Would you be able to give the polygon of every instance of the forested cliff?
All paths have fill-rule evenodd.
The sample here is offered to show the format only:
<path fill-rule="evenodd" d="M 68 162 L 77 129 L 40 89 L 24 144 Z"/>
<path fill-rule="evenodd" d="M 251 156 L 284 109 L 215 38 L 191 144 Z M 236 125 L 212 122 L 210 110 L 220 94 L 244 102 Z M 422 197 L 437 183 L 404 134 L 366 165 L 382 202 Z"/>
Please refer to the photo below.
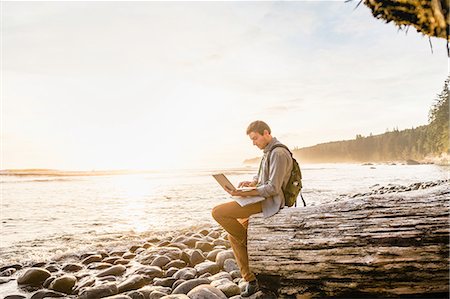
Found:
<path fill-rule="evenodd" d="M 429 123 L 418 127 L 404 130 L 393 129 L 382 134 L 366 136 L 358 135 L 353 140 L 335 141 L 302 148 L 295 148 L 293 151 L 295 157 L 302 163 L 354 162 L 375 162 L 404 161 L 410 159 L 422 161 L 431 161 L 435 158 L 443 156 L 442 163 L 448 164 L 449 148 L 449 90 L 450 76 L 445 80 L 443 89 L 437 96 L 429 112 Z M 260 158 L 255 158 L 244 161 L 244 163 L 257 163 Z"/>
<path fill-rule="evenodd" d="M 294 149 L 294 155 L 302 162 L 310 163 L 323 162 L 374 162 L 397 161 L 410 159 L 419 160 L 423 160 L 428 157 L 436 157 L 449 154 L 449 90 L 450 76 L 445 80 L 442 92 L 437 97 L 429 112 L 429 124 L 410 129 L 402 130 L 394 129 L 383 134 L 367 136 L 356 135 L 355 139 L 351 140 L 331 142 L 298 149 Z"/>

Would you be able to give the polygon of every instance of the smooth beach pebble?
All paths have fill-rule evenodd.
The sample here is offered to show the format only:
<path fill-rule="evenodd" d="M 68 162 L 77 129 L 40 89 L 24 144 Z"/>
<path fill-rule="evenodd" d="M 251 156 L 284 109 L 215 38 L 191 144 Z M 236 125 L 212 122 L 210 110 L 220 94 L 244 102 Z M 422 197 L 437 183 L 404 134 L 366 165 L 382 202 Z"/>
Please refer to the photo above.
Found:
<path fill-rule="evenodd" d="M 215 261 L 218 253 L 222 251 L 224 251 L 224 249 L 215 249 L 211 251 L 207 254 L 206 259 L 210 260 L 211 261 Z"/>
<path fill-rule="evenodd" d="M 172 277 L 179 269 L 180 268 L 172 267 L 168 269 L 167 269 L 165 273 L 165 277 Z"/>
<path fill-rule="evenodd" d="M 127 252 L 121 256 L 123 257 L 121 258 L 126 259 L 132 259 L 137 256 L 136 255 L 136 254 L 129 252 Z"/>
<path fill-rule="evenodd" d="M 173 277 L 177 279 L 181 279 L 188 280 L 192 279 L 196 276 L 197 272 L 195 268 L 186 267 L 186 268 L 181 269 L 174 274 Z"/>
<path fill-rule="evenodd" d="M 26 297 L 27 296 L 12 294 L 14 295 L 9 295 L 4 297 L 4 299 L 25 299 Z"/>
<path fill-rule="evenodd" d="M 225 259 L 223 269 L 228 272 L 233 272 L 231 271 L 239 270 L 238 266 L 235 260 L 235 259 Z"/>
<path fill-rule="evenodd" d="M 61 297 L 65 297 L 66 295 L 66 294 L 54 291 L 48 290 L 39 290 L 31 296 L 31 299 L 39 299 L 53 297 L 51 298 Z"/>
<path fill-rule="evenodd" d="M 130 263 L 130 260 L 128 259 L 124 259 L 122 258 L 117 260 L 113 263 L 117 265 L 119 264 L 122 265 L 126 265 Z"/>
<path fill-rule="evenodd" d="M 211 282 L 216 280 L 227 279 L 231 281 L 233 280 L 231 274 L 227 272 L 223 272 L 223 271 L 209 277 L 209 279 Z"/>
<path fill-rule="evenodd" d="M 217 274 L 220 270 L 220 268 L 217 263 L 208 260 L 198 264 L 194 267 L 197 271 L 197 275 L 202 275 L 206 273 L 210 273 L 212 275 Z"/>
<path fill-rule="evenodd" d="M 235 258 L 232 250 L 224 250 L 226 251 L 219 252 L 216 257 L 216 261 L 215 262 L 220 266 L 218 267 L 223 268 L 225 260 L 230 258 L 233 259 Z"/>
<path fill-rule="evenodd" d="M 126 267 L 122 265 L 115 265 L 97 274 L 97 277 L 102 277 L 111 275 L 114 276 L 122 275 L 126 270 Z"/>
<path fill-rule="evenodd" d="M 148 299 L 157 299 L 167 296 L 167 294 L 163 292 L 159 291 L 155 291 L 157 290 L 153 291 L 150 295 Z"/>
<path fill-rule="evenodd" d="M 159 298 L 162 299 L 190 299 L 187 295 L 183 294 L 172 294 L 174 295 L 169 295 Z"/>
<path fill-rule="evenodd" d="M 200 285 L 191 290 L 187 295 L 190 299 L 227 299 L 227 297 L 223 292 L 216 288 L 210 285 Z"/>
<path fill-rule="evenodd" d="M 145 297 L 143 293 L 139 291 L 135 290 L 136 291 L 132 291 L 128 293 L 126 294 L 133 299 L 145 299 Z"/>
<path fill-rule="evenodd" d="M 197 249 L 193 251 L 192 252 L 190 255 L 190 265 L 193 266 L 194 266 L 202 262 L 206 259 L 202 252 L 199 250 Z"/>
<path fill-rule="evenodd" d="M 158 256 L 154 259 L 150 265 L 153 266 L 157 266 L 161 268 L 170 262 L 171 260 L 170 258 L 164 255 L 160 256 Z"/>
<path fill-rule="evenodd" d="M 30 268 L 23 274 L 17 279 L 18 284 L 31 285 L 42 285 L 42 284 L 47 278 L 51 276 L 50 272 L 44 269 L 40 268 Z"/>
<path fill-rule="evenodd" d="M 91 255 L 82 260 L 82 264 L 88 265 L 89 264 L 96 262 L 101 262 L 103 258 L 102 255 L 97 254 L 95 255 Z"/>
<path fill-rule="evenodd" d="M 193 279 L 186 281 L 182 283 L 173 290 L 172 294 L 186 294 L 191 290 L 196 287 L 200 285 L 205 284 L 209 285 L 210 283 L 210 281 L 208 279 L 204 278 L 195 278 L 197 279 Z"/>
<path fill-rule="evenodd" d="M 215 287 L 224 293 L 227 297 L 231 297 L 240 294 L 240 287 L 228 279 L 227 278 L 223 278 L 223 279 L 216 280 L 212 282 L 211 281 L 211 286 Z"/>
<path fill-rule="evenodd" d="M 6 269 L 1 272 L 0 273 L 0 277 L 11 276 L 17 271 L 15 268 L 8 268 Z"/>
<path fill-rule="evenodd" d="M 106 284 L 102 285 L 96 287 L 88 288 L 82 291 L 78 298 L 81 299 L 88 299 L 99 298 L 116 295 L 118 293 L 118 289 L 116 285 L 111 283 L 110 284 Z"/>
<path fill-rule="evenodd" d="M 106 297 L 102 297 L 105 299 L 131 299 L 131 297 L 127 295 L 121 294 L 119 294 L 117 295 L 110 296 Z"/>
<path fill-rule="evenodd" d="M 120 293 L 128 291 L 136 290 L 143 287 L 150 282 L 150 280 L 141 275 L 137 274 L 129 276 L 126 280 L 125 280 L 118 285 L 119 294 Z"/>
<path fill-rule="evenodd" d="M 53 290 L 67 294 L 71 294 L 72 290 L 75 285 L 77 281 L 76 277 L 71 275 L 66 275 L 59 277 L 52 281 L 49 288 Z"/>
<path fill-rule="evenodd" d="M 77 272 L 84 268 L 81 264 L 71 263 L 64 265 L 62 269 L 65 272 Z"/>
<path fill-rule="evenodd" d="M 198 249 L 199 249 L 204 252 L 208 252 L 212 250 L 214 248 L 214 244 L 209 242 L 199 241 L 197 243 L 196 241 L 195 248 Z"/>
<path fill-rule="evenodd" d="M 115 256 L 113 257 L 108 257 L 102 260 L 102 262 L 112 264 L 116 263 L 114 262 L 116 261 L 122 258 L 119 258 L 121 257 Z"/>
<path fill-rule="evenodd" d="M 169 278 L 155 278 L 153 282 L 153 285 L 157 286 L 172 287 L 173 285 L 177 280 L 178 279 L 171 277 L 167 277 Z"/>
<path fill-rule="evenodd" d="M 103 262 L 95 262 L 88 265 L 88 269 L 90 269 L 101 270 L 106 269 L 112 266 L 112 264 Z"/>
<path fill-rule="evenodd" d="M 172 267 L 181 268 L 185 267 L 187 265 L 186 262 L 180 259 L 172 261 L 171 261 L 165 265 L 164 265 L 163 269 L 168 269 Z"/>
<path fill-rule="evenodd" d="M 154 266 L 145 266 L 138 268 L 135 272 L 135 274 L 140 274 L 145 275 L 148 279 L 152 279 L 156 277 L 160 278 L 164 276 L 164 272 L 163 271 L 160 267 Z"/>

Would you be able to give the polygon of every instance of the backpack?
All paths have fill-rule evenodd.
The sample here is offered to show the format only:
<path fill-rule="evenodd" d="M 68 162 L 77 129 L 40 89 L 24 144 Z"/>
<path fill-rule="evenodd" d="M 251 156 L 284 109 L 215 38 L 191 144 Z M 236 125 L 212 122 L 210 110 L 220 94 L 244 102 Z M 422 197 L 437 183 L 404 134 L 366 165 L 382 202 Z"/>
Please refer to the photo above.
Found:
<path fill-rule="evenodd" d="M 293 206 L 293 205 L 297 206 L 297 198 L 299 193 L 305 207 L 306 203 L 301 193 L 302 185 L 302 176 L 300 168 L 298 163 L 294 157 L 292 153 L 288 148 L 288 147 L 282 144 L 275 144 L 268 154 L 268 165 L 270 168 L 270 157 L 272 150 L 278 147 L 281 147 L 285 149 L 290 153 L 293 163 L 291 174 L 288 181 L 286 185 L 282 190 L 284 195 L 285 201 L 285 205 L 289 207 Z"/>

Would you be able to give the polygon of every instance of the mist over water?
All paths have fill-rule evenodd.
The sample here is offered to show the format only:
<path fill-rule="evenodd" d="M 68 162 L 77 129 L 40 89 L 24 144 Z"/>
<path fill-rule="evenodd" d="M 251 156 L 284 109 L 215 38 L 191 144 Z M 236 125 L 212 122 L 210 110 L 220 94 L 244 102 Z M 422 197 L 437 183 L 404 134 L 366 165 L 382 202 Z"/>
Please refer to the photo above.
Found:
<path fill-rule="evenodd" d="M 209 212 L 216 205 L 230 200 L 230 196 L 216 183 L 211 174 L 224 172 L 236 186 L 239 181 L 250 179 L 257 171 L 256 167 L 227 170 L 205 170 L 94 176 L 1 176 L 2 191 L 1 210 L 0 265 L 8 262 L 41 259 L 76 251 L 88 247 L 127 245 L 133 240 L 174 231 L 195 229 L 195 227 L 216 225 Z M 318 205 L 343 200 L 356 193 L 369 191 L 377 184 L 384 186 L 389 184 L 406 185 L 419 182 L 434 181 L 449 178 L 449 167 L 430 165 L 377 165 L 367 166 L 352 164 L 312 164 L 302 166 L 304 190 L 303 195 L 308 205 Z"/>

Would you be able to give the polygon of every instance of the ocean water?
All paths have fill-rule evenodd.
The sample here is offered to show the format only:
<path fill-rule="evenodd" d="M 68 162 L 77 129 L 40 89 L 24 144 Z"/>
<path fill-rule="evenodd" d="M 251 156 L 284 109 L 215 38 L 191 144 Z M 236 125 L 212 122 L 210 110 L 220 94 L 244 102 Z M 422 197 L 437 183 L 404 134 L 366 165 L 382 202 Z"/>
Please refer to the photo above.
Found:
<path fill-rule="evenodd" d="M 226 174 L 234 184 L 251 178 L 258 170 L 253 167 L 219 170 L 193 170 L 117 175 L 89 176 L 51 176 L 47 175 L 31 176 L 1 176 L 0 221 L 1 225 L 0 248 L 0 265 L 14 262 L 37 261 L 94 248 L 104 248 L 110 246 L 129 246 L 130 242 L 154 235 L 163 235 L 173 232 L 193 230 L 201 227 L 215 225 L 210 213 L 211 209 L 216 205 L 230 200 L 230 196 L 216 183 L 211 174 L 222 172 Z M 375 186 L 384 186 L 389 184 L 404 185 L 420 182 L 434 181 L 449 178 L 449 167 L 432 165 L 375 165 L 369 166 L 353 164 L 314 164 L 302 166 L 304 190 L 303 195 L 308 205 L 320 205 L 347 198 L 353 194 L 370 191 Z"/>

